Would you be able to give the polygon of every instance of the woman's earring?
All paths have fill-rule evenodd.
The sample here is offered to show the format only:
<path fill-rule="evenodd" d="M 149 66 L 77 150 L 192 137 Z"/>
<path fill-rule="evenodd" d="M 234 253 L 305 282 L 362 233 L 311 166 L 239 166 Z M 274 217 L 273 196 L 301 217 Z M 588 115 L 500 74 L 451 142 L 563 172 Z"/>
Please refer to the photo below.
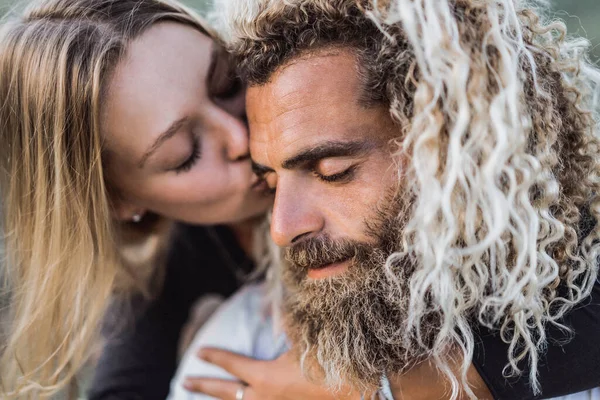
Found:
<path fill-rule="evenodd" d="M 139 223 L 141 221 L 142 217 L 142 215 L 137 213 L 132 216 L 132 221 L 135 223 Z"/>

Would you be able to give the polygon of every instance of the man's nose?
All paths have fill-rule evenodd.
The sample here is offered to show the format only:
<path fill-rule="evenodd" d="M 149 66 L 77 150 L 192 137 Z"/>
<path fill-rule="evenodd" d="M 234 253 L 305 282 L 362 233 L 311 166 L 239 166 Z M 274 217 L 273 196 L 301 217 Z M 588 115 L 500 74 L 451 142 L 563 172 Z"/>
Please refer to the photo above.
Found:
<path fill-rule="evenodd" d="M 286 187 L 286 184 L 279 180 L 277 186 L 276 196 L 272 212 L 271 223 L 271 236 L 276 245 L 283 247 L 290 246 L 306 238 L 312 237 L 318 234 L 324 228 L 324 219 L 318 208 L 301 187 Z"/>

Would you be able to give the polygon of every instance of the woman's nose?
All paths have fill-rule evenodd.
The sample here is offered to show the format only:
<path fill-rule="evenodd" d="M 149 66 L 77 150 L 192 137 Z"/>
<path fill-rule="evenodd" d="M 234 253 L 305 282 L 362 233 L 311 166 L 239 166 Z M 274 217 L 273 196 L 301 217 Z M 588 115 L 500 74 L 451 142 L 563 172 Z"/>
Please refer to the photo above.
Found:
<path fill-rule="evenodd" d="M 228 160 L 233 161 L 239 161 L 249 158 L 249 135 L 247 125 L 244 120 L 230 114 L 223 110 L 221 110 L 221 115 L 219 119 L 220 134 L 224 148 L 224 153 Z"/>

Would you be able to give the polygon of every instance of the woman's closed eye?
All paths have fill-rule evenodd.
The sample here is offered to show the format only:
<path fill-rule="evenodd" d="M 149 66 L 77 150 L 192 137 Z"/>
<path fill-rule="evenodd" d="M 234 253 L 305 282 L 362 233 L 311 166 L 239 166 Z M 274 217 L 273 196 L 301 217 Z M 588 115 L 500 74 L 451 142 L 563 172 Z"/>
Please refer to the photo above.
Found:
<path fill-rule="evenodd" d="M 192 151 L 190 155 L 181 164 L 174 168 L 174 170 L 177 174 L 189 171 L 201 157 L 201 151 L 200 140 L 198 137 L 194 136 L 193 140 Z"/>

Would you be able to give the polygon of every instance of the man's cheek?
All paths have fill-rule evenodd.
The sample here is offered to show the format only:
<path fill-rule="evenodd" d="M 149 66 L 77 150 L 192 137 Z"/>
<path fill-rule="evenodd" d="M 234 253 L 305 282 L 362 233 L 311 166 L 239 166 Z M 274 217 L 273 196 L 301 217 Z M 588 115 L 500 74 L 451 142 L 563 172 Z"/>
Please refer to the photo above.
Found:
<path fill-rule="evenodd" d="M 341 196 L 333 196 L 328 199 L 326 227 L 327 232 L 336 237 L 345 237 L 354 240 L 362 241 L 367 238 L 364 222 L 370 220 L 373 216 L 373 200 L 364 196 L 356 191 L 349 190 Z"/>

